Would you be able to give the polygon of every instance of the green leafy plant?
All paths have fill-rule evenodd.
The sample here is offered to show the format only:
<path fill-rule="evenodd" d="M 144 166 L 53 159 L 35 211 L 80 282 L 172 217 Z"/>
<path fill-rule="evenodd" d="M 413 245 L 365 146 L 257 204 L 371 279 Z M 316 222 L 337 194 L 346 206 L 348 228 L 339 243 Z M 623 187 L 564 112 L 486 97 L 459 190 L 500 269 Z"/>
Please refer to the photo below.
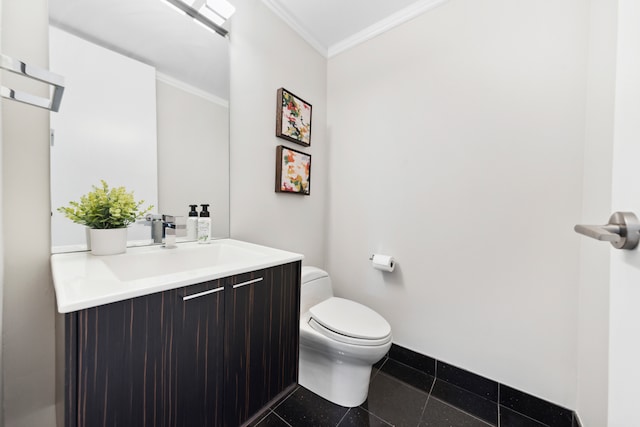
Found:
<path fill-rule="evenodd" d="M 154 207 L 151 205 L 143 209 L 144 200 L 136 202 L 134 198 L 133 192 L 127 192 L 125 187 L 109 188 L 108 184 L 103 180 L 101 180 L 102 187 L 92 186 L 93 190 L 87 194 L 81 197 L 79 202 L 71 201 L 67 207 L 61 207 L 57 210 L 76 223 L 82 224 L 95 229 L 103 229 L 122 228 L 126 227 L 137 219 L 141 218 Z"/>

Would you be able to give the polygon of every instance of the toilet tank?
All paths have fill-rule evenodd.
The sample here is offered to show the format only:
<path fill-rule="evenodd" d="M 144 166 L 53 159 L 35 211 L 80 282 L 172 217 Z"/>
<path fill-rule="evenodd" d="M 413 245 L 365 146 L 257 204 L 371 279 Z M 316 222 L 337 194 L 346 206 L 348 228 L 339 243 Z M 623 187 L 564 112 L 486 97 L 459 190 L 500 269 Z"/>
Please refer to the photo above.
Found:
<path fill-rule="evenodd" d="M 305 313 L 313 306 L 333 296 L 331 280 L 328 273 L 316 267 L 308 266 L 302 267 L 301 288 L 301 313 Z"/>

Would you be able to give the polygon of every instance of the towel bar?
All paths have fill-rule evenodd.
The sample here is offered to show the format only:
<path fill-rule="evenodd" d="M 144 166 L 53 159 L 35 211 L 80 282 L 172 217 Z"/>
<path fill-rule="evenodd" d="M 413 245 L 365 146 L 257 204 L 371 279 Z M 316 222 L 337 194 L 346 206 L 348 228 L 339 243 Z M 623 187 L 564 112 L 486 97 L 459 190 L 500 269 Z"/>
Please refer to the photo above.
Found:
<path fill-rule="evenodd" d="M 3 54 L 0 54 L 0 68 L 53 86 L 54 90 L 51 100 L 24 92 L 5 87 L 0 87 L 0 96 L 15 101 L 46 109 L 58 113 L 64 90 L 64 78 L 47 70 L 42 69 L 28 65 L 23 62 Z"/>

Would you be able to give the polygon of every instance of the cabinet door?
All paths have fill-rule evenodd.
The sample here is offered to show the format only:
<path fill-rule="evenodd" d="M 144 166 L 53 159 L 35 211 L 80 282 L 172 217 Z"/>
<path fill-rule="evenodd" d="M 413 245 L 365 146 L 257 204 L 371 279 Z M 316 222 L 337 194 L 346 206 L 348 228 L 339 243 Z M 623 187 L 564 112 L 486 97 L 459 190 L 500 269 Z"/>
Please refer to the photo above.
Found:
<path fill-rule="evenodd" d="M 225 398 L 225 424 L 229 427 L 240 425 L 258 412 L 281 393 L 297 382 L 298 364 L 300 273 L 300 263 L 298 262 L 231 277 L 227 283 L 225 335 L 225 382 L 228 392 Z"/>
<path fill-rule="evenodd" d="M 68 315 L 67 382 L 67 425 L 73 427 L 122 426 L 140 427 L 147 426 L 217 426 L 222 424 L 219 416 L 222 399 L 221 379 L 222 375 L 221 349 L 223 341 L 223 291 L 205 293 L 221 287 L 223 281 L 214 281 L 155 294 L 84 310 Z M 200 293 L 200 297 L 188 297 Z"/>
<path fill-rule="evenodd" d="M 175 359 L 171 362 L 175 369 L 174 385 L 175 389 L 175 417 L 169 425 L 179 427 L 217 427 L 223 425 L 223 356 L 224 328 L 224 292 L 223 279 L 188 287 L 178 291 L 178 301 L 176 305 L 174 320 L 174 339 L 172 355 Z"/>
<path fill-rule="evenodd" d="M 171 406 L 163 404 L 169 397 L 169 389 L 163 386 L 169 382 L 170 362 L 165 356 L 172 332 L 171 327 L 171 310 L 162 309 L 170 304 L 171 296 L 167 292 L 82 310 L 73 314 L 76 320 L 76 336 L 68 340 L 77 342 L 77 351 L 75 388 L 77 395 L 75 402 L 75 420 L 77 427 L 153 425 L 157 420 L 161 420 Z M 159 422 L 159 426 L 169 425 Z"/>

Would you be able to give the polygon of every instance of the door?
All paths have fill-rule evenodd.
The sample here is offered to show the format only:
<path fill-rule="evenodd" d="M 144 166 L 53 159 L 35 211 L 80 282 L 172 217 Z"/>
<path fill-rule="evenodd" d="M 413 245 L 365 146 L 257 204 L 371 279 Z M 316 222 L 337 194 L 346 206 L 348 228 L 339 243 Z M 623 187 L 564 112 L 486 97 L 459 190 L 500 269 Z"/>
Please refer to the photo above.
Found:
<path fill-rule="evenodd" d="M 587 141 L 584 162 L 583 219 L 588 222 L 606 222 L 608 215 L 615 211 L 630 211 L 640 216 L 640 112 L 640 4 L 634 0 L 591 0 L 589 71 L 586 130 Z M 637 418 L 637 403 L 640 399 L 636 386 L 640 380 L 640 343 L 640 247 L 630 251 L 613 249 L 608 244 L 584 239 L 581 248 L 580 328 L 578 354 L 578 394 L 577 411 L 583 425 L 622 427 L 631 425 Z"/>
<path fill-rule="evenodd" d="M 617 45 L 613 159 L 612 188 L 612 204 L 614 210 L 630 210 L 640 216 L 640 56 L 640 4 L 635 0 L 618 0 Z M 609 427 L 624 427 L 638 421 L 637 406 L 640 396 L 637 386 L 640 380 L 640 300 L 640 248 L 632 251 L 611 251 L 609 322 Z"/>

